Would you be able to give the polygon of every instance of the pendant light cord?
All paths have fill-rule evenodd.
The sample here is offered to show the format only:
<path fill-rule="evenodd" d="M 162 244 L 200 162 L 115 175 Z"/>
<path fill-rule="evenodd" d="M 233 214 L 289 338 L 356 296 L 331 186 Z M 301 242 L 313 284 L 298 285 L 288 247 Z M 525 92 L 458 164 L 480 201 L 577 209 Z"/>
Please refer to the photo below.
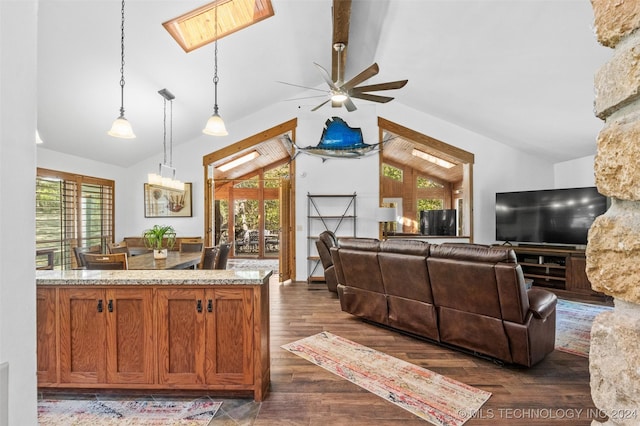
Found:
<path fill-rule="evenodd" d="M 120 70 L 121 76 L 120 82 L 121 94 L 121 99 L 120 116 L 123 117 L 124 115 L 124 88 L 125 84 L 124 73 L 124 67 L 125 63 L 124 54 L 124 50 L 125 46 L 124 42 L 125 32 L 124 34 L 125 12 L 125 2 L 126 1 L 122 0 L 121 15 L 121 66 Z"/>
<path fill-rule="evenodd" d="M 167 158 L 166 139 L 167 134 L 166 117 L 166 99 L 165 97 L 163 104 L 163 164 L 167 165 Z"/>
<path fill-rule="evenodd" d="M 216 5 L 215 10 L 215 32 L 214 55 L 214 76 L 213 80 L 214 86 L 214 114 L 218 114 L 217 93 L 217 86 L 219 81 L 218 74 L 218 63 L 217 59 L 218 53 L 218 5 Z"/>

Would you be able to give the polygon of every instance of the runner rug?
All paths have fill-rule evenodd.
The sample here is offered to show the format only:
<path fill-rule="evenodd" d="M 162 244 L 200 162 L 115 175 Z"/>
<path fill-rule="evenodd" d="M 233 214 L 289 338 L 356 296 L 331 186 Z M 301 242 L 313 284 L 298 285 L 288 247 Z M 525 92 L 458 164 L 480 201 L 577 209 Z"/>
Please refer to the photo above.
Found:
<path fill-rule="evenodd" d="M 436 425 L 460 426 L 489 399 L 491 393 L 470 386 L 340 337 L 327 332 L 320 333 L 283 346 L 281 347 L 383 398 Z"/>
<path fill-rule="evenodd" d="M 207 426 L 222 404 L 207 398 L 201 398 L 194 400 L 95 400 L 44 399 L 38 401 L 38 425 L 69 426 L 138 425 L 143 426 L 178 425 Z"/>
<path fill-rule="evenodd" d="M 558 299 L 556 310 L 556 349 L 565 352 L 584 357 L 589 357 L 590 339 L 590 334 L 594 318 L 600 313 L 612 310 L 612 307 L 570 301 Z"/>

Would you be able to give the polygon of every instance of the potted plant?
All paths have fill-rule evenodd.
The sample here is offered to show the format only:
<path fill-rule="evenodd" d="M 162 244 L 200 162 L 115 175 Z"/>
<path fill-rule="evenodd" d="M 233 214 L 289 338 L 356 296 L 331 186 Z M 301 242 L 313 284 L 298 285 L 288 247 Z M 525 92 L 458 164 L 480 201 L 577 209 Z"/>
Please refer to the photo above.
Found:
<path fill-rule="evenodd" d="M 144 231 L 143 238 L 145 245 L 148 249 L 153 249 L 155 259 L 166 259 L 167 255 L 167 249 L 173 248 L 176 238 L 176 233 L 173 227 L 169 225 L 154 225 L 153 227 Z M 166 238 L 166 244 L 164 243 Z"/>

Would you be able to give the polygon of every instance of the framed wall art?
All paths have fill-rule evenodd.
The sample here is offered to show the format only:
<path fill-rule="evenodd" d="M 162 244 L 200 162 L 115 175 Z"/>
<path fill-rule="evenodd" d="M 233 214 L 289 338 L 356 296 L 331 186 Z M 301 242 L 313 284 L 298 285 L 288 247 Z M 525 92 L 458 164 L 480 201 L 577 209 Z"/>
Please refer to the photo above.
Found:
<path fill-rule="evenodd" d="M 157 217 L 192 217 L 192 183 L 184 183 L 184 190 L 178 190 L 144 183 L 144 214 L 146 218 Z"/>

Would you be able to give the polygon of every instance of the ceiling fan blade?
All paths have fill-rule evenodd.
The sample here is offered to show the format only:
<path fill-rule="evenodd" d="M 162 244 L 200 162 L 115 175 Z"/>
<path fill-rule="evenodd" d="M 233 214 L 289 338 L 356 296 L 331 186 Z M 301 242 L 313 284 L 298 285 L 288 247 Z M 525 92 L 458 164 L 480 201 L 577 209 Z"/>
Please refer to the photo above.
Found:
<path fill-rule="evenodd" d="M 322 107 L 323 106 L 331 100 L 329 99 L 327 99 L 327 100 L 323 102 L 317 106 L 312 109 L 311 111 L 315 111 Z"/>
<path fill-rule="evenodd" d="M 375 102 L 384 103 L 388 102 L 394 99 L 395 98 L 391 97 L 376 95 L 365 93 L 352 93 L 350 96 L 352 97 Z"/>
<path fill-rule="evenodd" d="M 355 111 L 357 108 L 349 96 L 343 103 L 343 104 L 349 113 L 350 112 Z"/>
<path fill-rule="evenodd" d="M 320 89 L 319 89 L 312 87 L 305 86 L 281 81 L 275 81 L 278 83 L 296 87 L 302 88 L 310 90 L 320 91 L 325 93 L 328 91 Z"/>
<path fill-rule="evenodd" d="M 358 93 L 374 91 L 390 90 L 395 89 L 399 89 L 403 87 L 407 84 L 408 80 L 401 80 L 397 81 L 370 85 L 354 87 L 352 90 L 353 93 Z"/>
<path fill-rule="evenodd" d="M 332 68 L 331 76 L 333 81 L 337 81 L 339 76 L 343 76 L 346 62 L 347 48 L 349 40 L 349 33 L 351 9 L 352 0 L 333 0 L 333 26 L 332 47 L 341 42 L 345 46 L 339 51 L 334 48 L 332 48 Z M 340 55 L 340 60 L 337 59 Z"/>
<path fill-rule="evenodd" d="M 325 69 L 320 65 L 319 64 L 314 62 L 314 64 L 319 70 L 322 77 L 332 90 L 339 91 L 341 90 L 335 85 L 335 84 L 329 75 L 326 69 Z"/>
<path fill-rule="evenodd" d="M 317 95 L 313 96 L 299 97 L 293 98 L 289 98 L 283 100 L 285 101 L 292 101 L 310 99 L 314 99 L 328 96 L 326 95 Z"/>
<path fill-rule="evenodd" d="M 348 91 L 350 90 L 362 82 L 374 76 L 379 72 L 379 68 L 376 62 L 370 66 L 341 86 L 341 89 Z"/>

